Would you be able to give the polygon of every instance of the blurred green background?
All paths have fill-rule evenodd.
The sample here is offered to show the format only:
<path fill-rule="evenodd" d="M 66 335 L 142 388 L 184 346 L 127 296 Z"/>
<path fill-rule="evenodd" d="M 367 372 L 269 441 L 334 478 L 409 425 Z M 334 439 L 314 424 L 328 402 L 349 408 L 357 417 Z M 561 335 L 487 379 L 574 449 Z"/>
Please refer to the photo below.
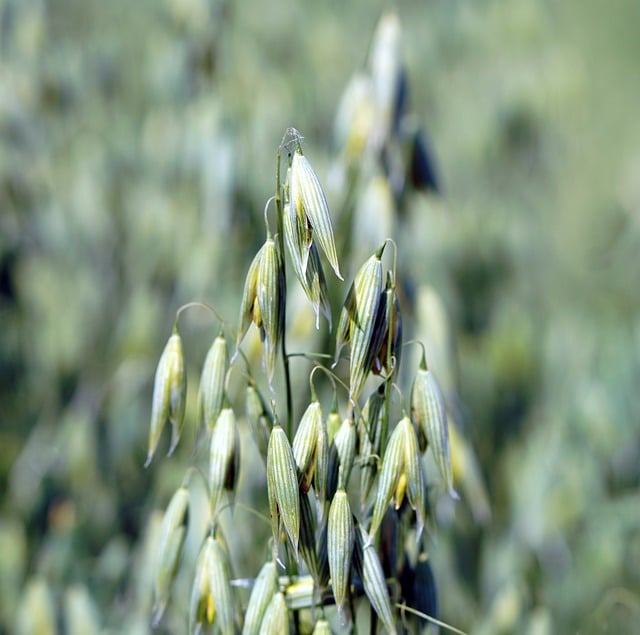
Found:
<path fill-rule="evenodd" d="M 384 3 L 323 1 L 308 3 L 207 0 L 50 0 L 0 0 L 0 493 L 0 632 L 47 633 L 46 619 L 55 613 L 60 633 L 149 632 L 149 577 L 144 552 L 153 517 L 178 485 L 193 453 L 189 438 L 174 461 L 161 458 L 144 471 L 152 378 L 178 305 L 197 298 L 212 304 L 234 322 L 246 268 L 262 239 L 261 211 L 274 186 L 274 153 L 286 126 L 295 125 L 305 136 L 305 148 L 323 182 L 328 182 L 336 150 L 331 141 L 337 106 L 351 75 L 362 67 Z M 640 623 L 640 220 L 640 2 L 627 1 L 431 0 L 397 3 L 413 114 L 428 133 L 444 193 L 412 196 L 398 233 L 401 257 L 415 282 L 431 284 L 445 301 L 456 343 L 459 393 L 466 434 L 476 449 L 492 510 L 491 521 L 479 526 L 463 500 L 441 525 L 432 558 L 443 619 L 472 633 L 634 633 Z M 215 330 L 208 315 L 195 311 L 183 321 L 192 399 L 202 358 Z M 260 564 L 245 553 L 246 576 Z M 180 632 L 179 616 L 161 627 Z"/>

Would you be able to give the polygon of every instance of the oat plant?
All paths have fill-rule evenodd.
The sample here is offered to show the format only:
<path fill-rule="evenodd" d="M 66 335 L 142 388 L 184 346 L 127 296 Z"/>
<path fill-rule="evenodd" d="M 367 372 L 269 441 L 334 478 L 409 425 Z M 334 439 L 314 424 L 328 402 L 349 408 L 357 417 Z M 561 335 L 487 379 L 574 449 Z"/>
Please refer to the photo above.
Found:
<path fill-rule="evenodd" d="M 180 441 L 183 427 L 191 427 L 200 447 L 208 448 L 205 467 L 195 463 L 167 506 L 157 552 L 152 623 L 161 624 L 178 575 L 186 566 L 182 554 L 189 523 L 190 485 L 199 473 L 208 495 L 208 529 L 192 572 L 191 602 L 183 623 L 190 633 L 237 633 L 332 632 L 366 628 L 371 632 L 416 632 L 435 619 L 422 597 L 436 592 L 428 557 L 434 523 L 429 511 L 429 490 L 424 467 L 424 453 L 431 451 L 443 477 L 440 488 L 453 493 L 446 413 L 436 382 L 423 360 L 419 368 L 408 369 L 414 379 L 409 393 L 398 382 L 402 346 L 402 308 L 396 291 L 398 250 L 392 239 L 384 239 L 361 265 L 349 286 L 344 285 L 329 205 L 317 174 L 303 151 L 301 133 L 289 127 L 276 153 L 276 191 L 264 207 L 265 240 L 247 269 L 236 332 L 223 322 L 205 357 L 198 389 L 195 421 L 185 421 L 187 389 L 179 317 L 197 302 L 178 309 L 173 329 L 156 370 L 146 466 L 153 462 L 166 424 L 171 424 L 170 455 Z M 242 454 L 239 426 L 247 424 L 264 460 L 264 490 L 272 527 L 271 543 L 263 548 L 267 557 L 250 581 L 234 581 L 229 550 L 220 523 L 221 514 L 234 505 Z M 327 350 L 287 350 L 286 318 L 288 287 L 299 283 L 315 313 L 315 327 L 327 331 Z M 310 397 L 299 413 L 294 399 L 291 366 L 295 362 L 297 375 L 308 373 Z M 254 326 L 260 335 L 261 361 L 256 364 L 243 348 L 244 338 Z M 332 305 L 325 268 L 329 266 L 332 290 L 343 299 L 341 308 Z M 329 338 L 333 314 L 340 314 L 335 329 Z M 228 379 L 233 372 L 242 379 L 240 387 Z M 252 589 L 248 598 L 237 589 L 244 584 Z M 415 579 L 426 581 L 416 593 Z M 280 382 L 275 375 L 279 364 L 283 374 Z M 361 604 L 369 607 L 362 618 Z M 292 271 L 297 281 L 286 278 Z"/>

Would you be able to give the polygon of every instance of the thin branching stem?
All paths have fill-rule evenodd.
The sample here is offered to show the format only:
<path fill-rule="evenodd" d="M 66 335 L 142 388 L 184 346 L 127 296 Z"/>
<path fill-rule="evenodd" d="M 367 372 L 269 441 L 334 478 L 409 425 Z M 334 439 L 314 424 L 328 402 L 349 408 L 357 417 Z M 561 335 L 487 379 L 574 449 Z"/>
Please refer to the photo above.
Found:
<path fill-rule="evenodd" d="M 277 233 L 280 256 L 282 259 L 282 267 L 283 305 L 282 310 L 284 317 L 286 323 L 286 295 L 287 291 L 286 278 L 283 214 L 282 187 L 281 176 L 281 151 L 288 133 L 287 131 L 276 154 L 276 188 L 275 197 L 277 220 Z M 283 363 L 286 397 L 286 430 L 288 438 L 292 440 L 292 393 L 289 363 L 289 358 L 286 348 L 286 329 L 284 329 L 281 340 L 281 347 Z"/>
<path fill-rule="evenodd" d="M 395 606 L 404 612 L 410 613 L 419 617 L 451 632 L 455 633 L 459 635 L 468 635 L 466 632 L 461 630 L 435 618 L 415 609 L 410 607 L 405 604 L 396 603 Z"/>

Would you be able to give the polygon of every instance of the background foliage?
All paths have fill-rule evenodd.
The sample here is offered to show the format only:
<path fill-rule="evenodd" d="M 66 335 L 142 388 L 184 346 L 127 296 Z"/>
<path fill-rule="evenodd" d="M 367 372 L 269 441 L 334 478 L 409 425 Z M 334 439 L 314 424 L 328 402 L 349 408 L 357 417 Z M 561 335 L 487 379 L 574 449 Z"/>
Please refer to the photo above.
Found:
<path fill-rule="evenodd" d="M 306 151 L 331 194 L 332 127 L 341 92 L 363 62 L 382 6 L 369 2 L 261 3 L 187 0 L 127 2 L 4 0 L 0 1 L 0 492 L 0 629 L 5 632 L 50 632 L 33 623 L 55 612 L 68 632 L 147 632 L 149 605 L 148 537 L 193 452 L 184 442 L 177 458 L 143 471 L 153 371 L 178 305 L 203 298 L 234 321 L 244 273 L 259 244 L 263 203 L 273 190 L 274 151 L 287 125 L 304 131 Z M 633 632 L 640 617 L 640 407 L 636 389 L 640 381 L 640 127 L 636 110 L 640 99 L 640 5 L 632 1 L 435 1 L 398 3 L 413 111 L 428 133 L 443 185 L 443 196 L 415 195 L 399 234 L 401 260 L 414 280 L 431 284 L 443 296 L 456 337 L 460 400 L 486 482 L 493 515 L 486 525 L 476 525 L 464 501 L 443 517 L 433 555 L 442 618 L 473 633 Z M 193 313 L 185 321 L 191 392 L 213 331 L 209 317 Z M 235 536 L 239 575 L 256 575 L 251 522 Z M 245 501 L 260 507 L 260 482 L 248 469 L 242 485 Z M 162 628 L 181 629 L 177 613 Z"/>

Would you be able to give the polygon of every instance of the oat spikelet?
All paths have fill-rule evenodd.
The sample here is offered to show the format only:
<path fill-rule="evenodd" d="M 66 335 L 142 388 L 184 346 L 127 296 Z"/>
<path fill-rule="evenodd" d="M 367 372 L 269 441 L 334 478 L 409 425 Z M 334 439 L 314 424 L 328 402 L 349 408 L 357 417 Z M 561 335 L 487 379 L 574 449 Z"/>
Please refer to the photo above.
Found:
<path fill-rule="evenodd" d="M 186 376 L 181 337 L 175 329 L 167 343 L 160 358 L 156 372 L 154 383 L 148 452 L 145 467 L 149 465 L 154 455 L 163 429 L 168 419 L 172 427 L 171 443 L 168 455 L 172 454 L 178 444 L 184 419 L 186 400 Z"/>
<path fill-rule="evenodd" d="M 308 236 L 318 243 L 332 267 L 337 277 L 342 280 L 343 278 L 340 272 L 329 210 L 325 195 L 315 171 L 306 157 L 297 149 L 293 155 L 289 176 L 290 210 L 291 215 L 303 220 L 303 224 L 298 220 L 298 228 L 302 224 Z M 303 262 L 306 269 L 306 258 Z"/>
<path fill-rule="evenodd" d="M 199 427 L 211 432 L 222 408 L 224 397 L 224 387 L 227 368 L 227 343 L 224 336 L 220 335 L 215 338 L 208 352 L 203 365 L 198 394 L 198 411 Z"/>
<path fill-rule="evenodd" d="M 278 589 L 278 582 L 275 562 L 267 562 L 263 566 L 259 573 L 252 590 L 248 605 L 246 610 L 242 635 L 258 635 L 266 611 L 274 595 Z"/>
<path fill-rule="evenodd" d="M 162 523 L 154 581 L 154 602 L 152 622 L 155 627 L 160 623 L 170 597 L 171 587 L 177 571 L 185 539 L 189 496 L 186 488 L 180 487 L 174 494 L 166 509 Z"/>
<path fill-rule="evenodd" d="M 336 604 L 339 609 L 343 609 L 348 590 L 350 569 L 354 542 L 354 525 L 347 494 L 344 489 L 339 489 L 336 493 L 331 504 L 328 521 L 327 546 L 329 567 L 333 592 Z"/>
<path fill-rule="evenodd" d="M 300 528 L 300 506 L 298 482 L 296 465 L 293 453 L 285 432 L 277 422 L 272 429 L 269 443 L 267 458 L 267 480 L 274 544 L 274 551 L 276 551 L 279 537 L 279 517 L 283 522 L 285 530 L 297 556 Z"/>

